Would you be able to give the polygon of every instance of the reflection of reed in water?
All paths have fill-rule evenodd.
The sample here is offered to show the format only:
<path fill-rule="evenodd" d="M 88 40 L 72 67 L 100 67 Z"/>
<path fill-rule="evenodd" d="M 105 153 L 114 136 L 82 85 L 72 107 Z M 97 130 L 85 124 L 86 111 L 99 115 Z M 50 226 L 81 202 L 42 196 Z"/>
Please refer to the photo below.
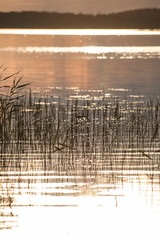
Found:
<path fill-rule="evenodd" d="M 92 185 L 94 181 L 96 176 L 96 172 L 94 171 L 93 173 L 93 164 L 94 164 L 91 159 L 87 158 L 82 158 L 84 159 L 79 160 L 77 166 L 77 168 L 78 174 L 82 176 L 82 180 L 85 185 L 86 189 L 87 189 Z"/>
<path fill-rule="evenodd" d="M 11 196 L 5 197 L 0 196 L 0 205 L 5 206 L 10 206 L 11 207 L 13 200 Z"/>
<path fill-rule="evenodd" d="M 9 229 L 16 226 L 16 219 L 17 215 L 15 214 L 13 210 L 14 200 L 13 194 L 14 190 L 11 186 L 4 181 L 2 176 L 4 175 L 2 174 L 1 173 L 0 186 L 0 230 Z"/>

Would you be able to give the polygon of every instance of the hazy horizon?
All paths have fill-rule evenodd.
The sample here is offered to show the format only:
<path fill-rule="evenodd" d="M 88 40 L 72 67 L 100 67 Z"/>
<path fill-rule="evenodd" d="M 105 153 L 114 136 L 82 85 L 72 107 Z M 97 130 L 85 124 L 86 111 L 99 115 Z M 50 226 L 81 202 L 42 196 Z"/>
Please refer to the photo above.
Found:
<path fill-rule="evenodd" d="M 121 1 L 115 0 L 101 0 L 97 1 L 89 0 L 67 0 L 67 5 L 65 0 L 31 0 L 26 1 L 22 0 L 15 0 L 14 2 L 11 0 L 1 0 L 1 3 L 0 12 L 21 11 L 37 11 L 56 12 L 63 13 L 68 12 L 73 13 L 96 14 L 100 13 L 105 14 L 120 12 L 130 10 L 142 9 L 147 8 L 160 8 L 160 1 L 158 0 L 119 0 Z"/>
<path fill-rule="evenodd" d="M 76 14 L 74 15 L 82 14 L 87 15 L 87 14 L 96 16 L 97 15 L 102 14 L 107 15 L 112 14 L 116 14 L 125 12 L 130 11 L 142 10 L 153 9 L 160 9 L 160 7 L 157 7 L 153 8 L 141 8 L 129 9 L 110 12 L 105 13 L 101 12 L 94 13 L 80 12 L 79 13 L 68 11 L 61 11 L 63 12 L 57 11 L 41 10 L 18 10 L 4 11 L 0 11 L 0 13 L 5 13 L 18 12 L 16 13 L 23 12 L 36 12 L 43 13 L 41 12 L 51 13 L 66 14 Z"/>

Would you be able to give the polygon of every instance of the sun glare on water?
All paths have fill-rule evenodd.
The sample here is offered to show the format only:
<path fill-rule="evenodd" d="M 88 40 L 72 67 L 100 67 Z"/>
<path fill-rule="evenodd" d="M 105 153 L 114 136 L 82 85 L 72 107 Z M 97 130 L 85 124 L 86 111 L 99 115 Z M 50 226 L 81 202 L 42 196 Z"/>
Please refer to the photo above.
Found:
<path fill-rule="evenodd" d="M 118 189 L 112 189 L 107 193 L 105 186 L 101 195 L 95 193 L 93 188 L 88 187 L 85 191 L 76 197 L 54 197 L 49 194 L 45 195 L 40 193 L 52 189 L 54 194 L 54 190 L 53 185 L 48 185 L 44 183 L 34 185 L 37 195 L 30 195 L 25 197 L 25 193 L 23 196 L 23 202 L 20 195 L 15 200 L 17 203 L 16 213 L 18 216 L 18 227 L 13 230 L 5 230 L 1 232 L 2 239 L 13 239 L 20 240 L 23 238 L 24 240 L 31 239 L 45 239 L 50 240 L 54 239 L 59 240 L 77 240 L 88 239 L 95 240 L 99 239 L 103 240 L 108 239 L 114 240 L 121 239 L 125 240 L 132 239 L 159 240 L 158 235 L 159 237 L 159 211 L 153 213 L 151 208 L 146 208 L 145 205 L 146 198 L 141 193 L 140 188 L 148 188 L 146 184 L 147 178 L 146 176 L 142 176 L 142 182 L 141 187 L 136 177 L 133 179 L 134 185 L 128 182 L 124 183 L 122 191 L 123 195 L 120 196 Z M 53 207 L 57 198 L 57 201 L 62 203 L 66 202 L 67 206 Z M 25 206 L 26 202 L 34 204 L 29 207 Z M 69 203 L 76 203 L 77 208 L 72 205 L 68 206 Z M 150 189 L 150 193 L 149 198 L 152 198 L 152 189 Z M 18 206 L 21 201 L 24 205 Z"/>
<path fill-rule="evenodd" d="M 23 35 L 21 34 L 28 35 L 160 35 L 160 30 L 147 30 L 129 29 L 1 29 L 0 32 L 0 34 L 18 34 Z"/>

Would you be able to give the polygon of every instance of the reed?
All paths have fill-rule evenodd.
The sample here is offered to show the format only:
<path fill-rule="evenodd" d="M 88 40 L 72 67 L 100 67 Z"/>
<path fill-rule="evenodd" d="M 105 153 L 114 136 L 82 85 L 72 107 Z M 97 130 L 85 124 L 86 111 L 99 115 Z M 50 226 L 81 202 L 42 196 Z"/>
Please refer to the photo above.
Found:
<path fill-rule="evenodd" d="M 28 169 L 59 170 L 66 173 L 85 168 L 86 174 L 100 170 L 103 168 L 114 170 L 120 167 L 124 169 L 131 165 L 133 168 L 140 167 L 146 170 L 150 167 L 159 166 L 159 156 L 160 148 L 159 144 L 160 104 L 158 98 L 154 97 L 147 100 L 139 96 L 138 98 L 130 95 L 125 96 L 109 96 L 102 92 L 97 96 L 92 94 L 85 96 L 78 96 L 66 93 L 57 97 L 57 90 L 47 94 L 39 94 L 29 90 L 26 94 L 25 89 L 29 84 L 21 84 L 21 78 L 18 73 L 6 77 L 1 79 L 1 84 L 5 83 L 8 80 L 13 79 L 11 85 L 1 85 L 0 103 L 0 160 L 1 168 L 5 169 L 19 169 L 24 170 Z M 8 91 L 3 93 L 4 89 Z"/>

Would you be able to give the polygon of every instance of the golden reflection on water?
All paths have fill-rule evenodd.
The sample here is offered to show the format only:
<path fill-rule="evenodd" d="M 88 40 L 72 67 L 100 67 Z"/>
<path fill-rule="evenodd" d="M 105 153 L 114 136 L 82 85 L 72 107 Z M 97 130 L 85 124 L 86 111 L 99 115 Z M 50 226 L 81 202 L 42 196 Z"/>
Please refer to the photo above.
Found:
<path fill-rule="evenodd" d="M 71 176 L 63 175 L 58 176 L 55 172 L 48 171 L 45 176 L 42 171 L 28 172 L 23 172 L 17 180 L 16 175 L 14 180 L 14 172 L 6 178 L 1 177 L 1 191 L 0 195 L 9 194 L 13 196 L 13 202 L 11 206 L 1 207 L 4 213 L 9 212 L 11 218 L 5 218 L 0 215 L 0 223 L 2 227 L 5 220 L 7 226 L 11 226 L 11 230 L 4 228 L 0 233 L 1 237 L 7 239 L 22 239 L 34 238 L 51 240 L 50 239 L 68 240 L 77 239 L 119 239 L 159 239 L 159 213 L 160 215 L 159 183 L 153 183 L 151 179 L 145 174 L 145 171 L 132 171 L 106 171 L 97 178 L 96 182 L 86 181 L 86 177 L 82 175 Z M 114 173 L 117 178 L 113 183 L 105 179 L 110 179 Z"/>
<path fill-rule="evenodd" d="M 32 86 L 39 87 L 41 89 L 47 86 L 79 87 L 85 89 L 93 88 L 94 89 L 119 88 L 126 87 L 146 89 L 154 88 L 158 89 L 159 70 L 158 66 L 160 57 L 159 39 L 160 31 L 138 30 L 99 30 L 95 29 L 87 30 L 49 30 L 41 29 L 37 30 L 29 29 L 0 29 L 0 44 L 1 64 L 6 63 L 7 71 L 10 75 L 20 69 L 23 69 L 23 75 L 26 82 L 32 82 Z M 145 78 L 145 84 L 143 80 Z M 145 61 L 147 59 L 150 61 Z"/>
<path fill-rule="evenodd" d="M 124 46 L 117 47 L 113 46 L 112 47 L 100 46 L 96 46 L 76 47 L 33 47 L 27 46 L 29 47 L 6 47 L 0 48 L 0 51 L 4 52 L 8 52 L 27 53 L 76 53 L 95 54 L 101 54 L 112 53 L 123 54 L 127 53 L 131 55 L 134 54 L 142 53 L 146 55 L 147 53 L 149 58 L 150 56 L 150 54 L 159 54 L 160 50 L 160 46 L 132 46 L 128 47 Z M 126 58 L 128 57 L 124 55 L 123 57 Z"/>
<path fill-rule="evenodd" d="M 129 29 L 1 29 L 0 32 L 0 34 L 18 34 L 37 35 L 160 35 L 160 30 L 147 30 Z"/>

